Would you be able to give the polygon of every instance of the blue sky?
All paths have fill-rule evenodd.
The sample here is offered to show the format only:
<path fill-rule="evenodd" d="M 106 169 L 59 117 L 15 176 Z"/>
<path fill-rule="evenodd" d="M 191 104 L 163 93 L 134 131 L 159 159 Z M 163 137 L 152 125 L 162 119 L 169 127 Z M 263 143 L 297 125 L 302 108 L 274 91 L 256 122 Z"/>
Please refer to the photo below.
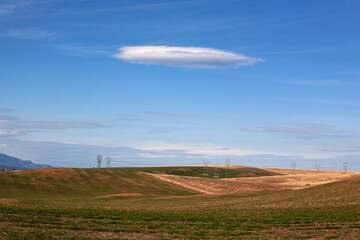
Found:
<path fill-rule="evenodd" d="M 349 162 L 349 170 L 360 170 L 360 110 L 360 45 L 360 2 L 354 0 L 334 1 L 287 1 L 283 0 L 265 1 L 216 1 L 208 0 L 160 1 L 14 0 L 2 0 L 0 7 L 0 152 L 36 162 L 69 167 L 92 167 L 96 165 L 96 155 L 111 156 L 113 166 L 200 164 L 206 159 L 211 164 L 223 164 L 228 157 L 232 164 L 273 167 L 289 167 L 295 162 L 298 168 L 314 168 L 317 163 L 324 169 L 341 169 L 344 161 Z"/>

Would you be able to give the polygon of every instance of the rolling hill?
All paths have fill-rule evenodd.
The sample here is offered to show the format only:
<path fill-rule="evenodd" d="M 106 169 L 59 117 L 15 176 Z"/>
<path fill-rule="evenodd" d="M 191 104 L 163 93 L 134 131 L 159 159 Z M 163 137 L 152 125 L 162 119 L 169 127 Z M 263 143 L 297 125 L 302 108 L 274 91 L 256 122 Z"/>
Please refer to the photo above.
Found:
<path fill-rule="evenodd" d="M 203 175 L 204 170 L 203 166 L 173 166 L 167 167 L 114 168 L 93 169 L 73 168 L 52 168 L 0 173 L 0 239 L 191 239 L 360 239 L 359 225 L 360 221 L 360 173 L 348 172 L 278 169 L 263 169 L 238 166 L 230 166 L 230 178 L 223 178 L 211 175 L 211 171 L 224 172 L 225 166 L 210 166 L 207 175 Z"/>
<path fill-rule="evenodd" d="M 139 167 L 117 168 L 56 168 L 36 169 L 23 171 L 3 173 L 0 176 L 0 187 L 3 191 L 3 197 L 19 197 L 24 198 L 33 196 L 42 197 L 96 198 L 111 197 L 143 197 L 205 195 L 247 195 L 259 192 L 279 191 L 293 189 L 301 189 L 348 179 L 359 174 L 350 172 L 346 174 L 340 172 L 326 171 L 319 172 L 308 170 L 289 170 L 288 172 L 280 171 L 282 174 L 277 173 L 277 169 L 268 170 L 257 168 L 238 166 L 232 166 L 229 170 L 229 178 L 224 178 L 226 166 L 216 166 L 216 171 L 214 166 L 209 166 L 208 174 L 204 174 L 204 168 L 200 166 L 169 166 L 167 167 Z M 214 176 L 212 172 L 219 172 L 220 177 Z"/>
<path fill-rule="evenodd" d="M 137 196 L 166 196 L 203 194 L 197 189 L 192 189 L 187 186 L 166 181 L 157 177 L 158 175 L 177 176 L 182 178 L 201 179 L 208 181 L 221 181 L 221 179 L 209 179 L 212 175 L 202 175 L 204 167 L 184 166 L 180 167 L 145 167 L 123 168 L 104 168 L 100 169 L 94 168 L 90 169 L 80 168 L 56 168 L 38 169 L 14 172 L 3 173 L 0 177 L 0 186 L 6 193 L 6 197 L 24 197 L 34 195 L 41 197 L 70 196 L 87 197 L 97 197 L 105 195 L 117 194 Z M 243 167 L 238 169 L 232 169 L 230 172 L 232 176 L 243 177 L 266 176 L 279 175 L 272 172 L 255 168 Z M 219 172 L 224 172 L 224 169 L 219 169 Z"/>

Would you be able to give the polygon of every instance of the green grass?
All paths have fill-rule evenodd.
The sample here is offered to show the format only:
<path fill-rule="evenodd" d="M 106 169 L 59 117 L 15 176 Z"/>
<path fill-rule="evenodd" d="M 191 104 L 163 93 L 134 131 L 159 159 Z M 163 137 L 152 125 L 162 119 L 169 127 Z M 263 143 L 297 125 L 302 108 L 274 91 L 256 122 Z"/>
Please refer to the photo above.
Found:
<path fill-rule="evenodd" d="M 155 239 L 237 239 L 241 237 L 257 239 L 283 239 L 296 237 L 300 239 L 321 237 L 351 239 L 356 239 L 360 237 L 358 229 L 360 218 L 359 206 L 335 207 L 289 208 L 284 209 L 280 208 L 223 208 L 219 205 L 205 206 L 195 209 L 191 208 L 175 209 L 164 204 L 160 207 L 154 208 L 147 208 L 145 203 L 143 207 L 131 209 L 122 208 L 118 209 L 90 208 L 85 207 L 79 208 L 52 206 L 0 206 L 0 237 L 10 236 L 14 239 L 24 238 L 33 239 L 66 238 L 70 239 L 93 238 L 116 238 L 125 239 L 134 237 L 138 239 L 150 238 Z"/>
<path fill-rule="evenodd" d="M 179 167 L 177 166 L 174 167 L 155 167 L 137 168 L 133 168 L 125 169 L 127 168 L 122 168 L 123 171 L 138 171 L 140 170 L 144 172 L 153 173 L 160 173 L 172 175 L 186 176 L 197 177 L 210 178 L 214 178 L 214 175 L 217 171 L 218 175 L 218 178 L 224 178 L 228 177 L 230 178 L 247 177 L 251 177 L 268 176 L 279 175 L 273 172 L 257 168 L 247 167 L 236 169 L 228 169 L 228 176 L 226 176 L 226 169 L 212 166 L 207 167 L 207 169 L 203 168 L 205 167 L 184 166 Z"/>

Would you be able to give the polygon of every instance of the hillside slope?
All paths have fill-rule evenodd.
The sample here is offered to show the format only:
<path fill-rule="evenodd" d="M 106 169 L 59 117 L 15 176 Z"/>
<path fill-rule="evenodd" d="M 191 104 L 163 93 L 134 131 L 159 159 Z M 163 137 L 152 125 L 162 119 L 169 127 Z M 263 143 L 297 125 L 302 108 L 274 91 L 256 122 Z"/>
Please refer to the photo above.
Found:
<path fill-rule="evenodd" d="M 52 167 L 50 165 L 42 164 L 36 164 L 29 160 L 22 160 L 18 158 L 10 156 L 3 154 L 0 153 L 0 166 L 6 168 L 13 169 L 11 168 L 24 169 L 33 169 L 44 168 L 48 168 Z"/>
<path fill-rule="evenodd" d="M 289 201 L 308 198 L 325 199 L 331 195 L 338 196 L 349 196 L 351 186 L 358 186 L 360 173 L 350 172 L 346 173 L 327 171 L 291 170 L 287 175 L 276 175 L 275 171 L 259 170 L 255 168 L 232 166 L 231 171 L 233 175 L 242 176 L 235 178 L 214 178 L 210 174 L 203 176 L 203 167 L 197 166 L 175 166 L 170 167 L 146 167 L 93 169 L 75 168 L 58 168 L 38 169 L 4 173 L 0 173 L 0 189 L 2 189 L 0 198 L 46 198 L 50 197 L 83 198 L 87 199 L 94 198 L 125 197 L 158 197 L 200 195 L 204 196 L 219 195 L 240 195 L 244 196 L 256 193 L 275 193 L 279 191 L 309 188 L 302 191 L 294 191 L 284 194 L 272 195 L 274 201 Z M 328 183 L 335 181 L 334 185 L 325 185 L 315 188 L 311 187 Z M 356 197 L 360 194 L 355 189 L 352 194 Z M 347 180 L 342 182 L 336 181 Z"/>
<path fill-rule="evenodd" d="M 140 196 L 185 195 L 190 195 L 194 193 L 181 187 L 159 181 L 148 175 L 136 170 L 136 168 L 127 168 L 93 169 L 71 168 L 49 168 L 47 169 L 38 169 L 15 172 L 4 173 L 0 174 L 0 181 L 1 197 L 67 197 L 95 197 L 112 194 L 128 194 L 132 195 L 136 194 Z"/>
<path fill-rule="evenodd" d="M 325 184 L 320 185 L 313 187 L 302 189 L 295 191 L 290 191 L 285 193 L 269 196 L 265 199 L 262 199 L 261 202 L 266 205 L 273 205 L 273 204 L 282 206 L 307 205 L 311 206 L 327 204 L 332 205 L 338 205 L 359 204 L 360 196 L 360 176 L 357 174 L 345 179 Z"/>

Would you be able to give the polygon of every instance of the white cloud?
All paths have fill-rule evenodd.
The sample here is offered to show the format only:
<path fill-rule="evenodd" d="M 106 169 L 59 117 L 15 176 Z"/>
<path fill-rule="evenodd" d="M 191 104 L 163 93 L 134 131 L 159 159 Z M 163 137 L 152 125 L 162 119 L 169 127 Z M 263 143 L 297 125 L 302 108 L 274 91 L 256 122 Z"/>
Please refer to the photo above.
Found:
<path fill-rule="evenodd" d="M 261 152 L 243 149 L 229 148 L 225 147 L 225 146 L 206 143 L 200 144 L 189 144 L 191 143 L 178 144 L 166 142 L 156 141 L 150 141 L 146 142 L 143 142 L 131 147 L 145 151 L 165 152 L 172 152 L 177 151 L 185 156 L 189 154 L 189 157 L 193 157 L 197 155 L 198 157 L 202 158 L 205 156 L 211 157 L 220 156 L 232 155 L 236 156 L 257 155 L 270 154 L 281 155 L 285 155 L 283 154 L 265 152 Z"/>
<path fill-rule="evenodd" d="M 207 68 L 230 67 L 234 67 L 252 65 L 258 62 L 262 62 L 263 60 L 259 58 L 255 58 L 239 54 L 226 51 L 223 51 L 211 48 L 191 47 L 182 47 L 160 46 L 130 46 L 126 47 L 118 48 L 119 53 L 112 55 L 116 58 L 133 63 L 144 64 L 154 64 L 176 66 L 194 68 Z"/>
<path fill-rule="evenodd" d="M 20 136 L 25 134 L 25 132 L 19 129 L 0 129 L 0 137 L 3 136 L 8 136 L 6 137 L 13 136 Z"/>

